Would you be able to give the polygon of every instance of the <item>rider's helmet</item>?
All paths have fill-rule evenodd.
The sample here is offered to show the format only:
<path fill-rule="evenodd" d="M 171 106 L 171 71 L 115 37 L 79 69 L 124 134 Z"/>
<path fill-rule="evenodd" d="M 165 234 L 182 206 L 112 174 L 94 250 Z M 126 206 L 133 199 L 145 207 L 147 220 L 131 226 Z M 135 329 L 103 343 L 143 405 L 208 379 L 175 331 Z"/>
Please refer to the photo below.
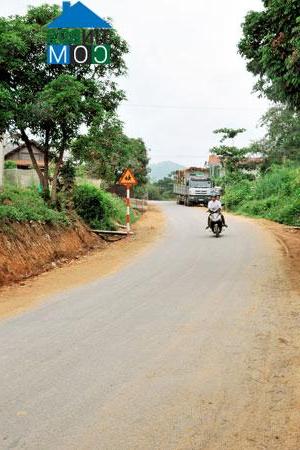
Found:
<path fill-rule="evenodd" d="M 218 194 L 217 193 L 216 191 L 212 191 L 211 194 L 211 198 L 216 198 Z"/>

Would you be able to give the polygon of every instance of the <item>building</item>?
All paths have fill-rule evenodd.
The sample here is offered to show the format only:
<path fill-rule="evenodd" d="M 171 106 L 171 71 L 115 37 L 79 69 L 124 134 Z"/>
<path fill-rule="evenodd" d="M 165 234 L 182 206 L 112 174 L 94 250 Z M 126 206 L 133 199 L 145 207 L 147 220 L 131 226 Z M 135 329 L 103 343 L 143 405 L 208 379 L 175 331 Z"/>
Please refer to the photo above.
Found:
<path fill-rule="evenodd" d="M 247 157 L 238 163 L 238 168 L 244 173 L 255 175 L 258 173 L 260 168 L 264 162 L 264 157 L 258 157 L 250 156 L 252 157 Z M 218 155 L 211 154 L 208 161 L 207 166 L 210 172 L 210 176 L 213 178 L 217 178 L 221 177 L 225 175 L 225 170 L 221 162 L 221 160 Z"/>
<path fill-rule="evenodd" d="M 27 148 L 25 144 L 15 145 L 10 142 L 6 142 L 4 146 L 4 157 L 5 161 L 11 160 L 15 162 L 18 169 L 28 170 L 32 168 L 32 162 Z M 33 152 L 38 165 L 42 170 L 44 167 L 44 153 L 41 147 L 35 141 L 31 141 Z"/>
<path fill-rule="evenodd" d="M 207 166 L 209 170 L 210 176 L 212 178 L 218 178 L 224 176 L 224 169 L 223 167 L 220 159 L 219 156 L 212 154 L 210 154 L 209 157 L 208 161 Z"/>

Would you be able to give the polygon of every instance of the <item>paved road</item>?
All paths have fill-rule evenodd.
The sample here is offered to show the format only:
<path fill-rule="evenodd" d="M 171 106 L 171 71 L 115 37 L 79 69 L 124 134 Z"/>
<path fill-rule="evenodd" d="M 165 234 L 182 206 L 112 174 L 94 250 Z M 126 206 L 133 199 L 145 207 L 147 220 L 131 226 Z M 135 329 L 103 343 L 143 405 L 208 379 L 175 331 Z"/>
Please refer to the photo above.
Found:
<path fill-rule="evenodd" d="M 250 380 L 250 369 L 260 357 L 257 351 L 257 334 L 268 331 L 268 313 L 263 306 L 264 302 L 276 294 L 281 274 L 272 239 L 260 228 L 245 219 L 230 217 L 230 227 L 219 240 L 204 230 L 206 218 L 203 210 L 164 203 L 163 208 L 169 220 L 165 236 L 150 249 L 117 274 L 49 299 L 40 306 L 21 315 L 0 323 L 0 449 L 53 450 L 85 449 L 125 450 L 226 449 L 225 437 L 236 428 L 255 393 Z"/>

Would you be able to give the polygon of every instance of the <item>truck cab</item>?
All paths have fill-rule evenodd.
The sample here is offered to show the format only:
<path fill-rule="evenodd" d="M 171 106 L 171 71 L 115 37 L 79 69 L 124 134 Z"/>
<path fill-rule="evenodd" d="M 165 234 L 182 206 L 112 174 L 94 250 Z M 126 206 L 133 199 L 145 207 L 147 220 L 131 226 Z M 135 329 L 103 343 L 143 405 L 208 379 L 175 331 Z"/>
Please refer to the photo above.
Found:
<path fill-rule="evenodd" d="M 211 192 L 214 186 L 212 181 L 210 178 L 195 176 L 191 175 L 188 180 L 188 184 L 187 201 L 186 203 L 191 204 L 201 204 L 207 205 L 211 195 Z"/>
<path fill-rule="evenodd" d="M 213 181 L 209 177 L 207 169 L 203 168 L 195 168 L 191 168 L 177 171 L 175 177 L 174 192 L 177 196 L 177 203 L 187 205 L 185 206 L 190 206 L 198 204 L 202 204 L 207 205 L 211 195 L 214 185 Z"/>

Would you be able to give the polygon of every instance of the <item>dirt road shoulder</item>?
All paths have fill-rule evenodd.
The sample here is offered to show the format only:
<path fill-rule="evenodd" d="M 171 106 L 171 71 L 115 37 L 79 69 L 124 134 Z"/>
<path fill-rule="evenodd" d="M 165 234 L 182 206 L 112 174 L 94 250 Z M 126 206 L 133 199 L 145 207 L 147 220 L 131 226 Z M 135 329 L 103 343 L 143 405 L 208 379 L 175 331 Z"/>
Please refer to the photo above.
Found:
<path fill-rule="evenodd" d="M 5 287 L 0 290 L 0 318 L 4 318 L 24 311 L 49 296 L 77 286 L 91 282 L 97 279 L 108 275 L 118 270 L 144 251 L 164 233 L 165 217 L 161 210 L 156 206 L 150 205 L 148 210 L 134 226 L 135 234 L 129 238 L 114 243 L 103 249 L 93 251 L 87 255 L 69 263 L 62 267 L 57 267 L 50 271 L 20 283 Z"/>
<path fill-rule="evenodd" d="M 282 252 L 286 259 L 287 265 L 286 269 L 294 287 L 295 291 L 300 293 L 300 229 L 280 224 L 267 220 L 262 219 L 258 221 L 260 225 L 272 233 L 275 238 L 280 246 Z"/>

